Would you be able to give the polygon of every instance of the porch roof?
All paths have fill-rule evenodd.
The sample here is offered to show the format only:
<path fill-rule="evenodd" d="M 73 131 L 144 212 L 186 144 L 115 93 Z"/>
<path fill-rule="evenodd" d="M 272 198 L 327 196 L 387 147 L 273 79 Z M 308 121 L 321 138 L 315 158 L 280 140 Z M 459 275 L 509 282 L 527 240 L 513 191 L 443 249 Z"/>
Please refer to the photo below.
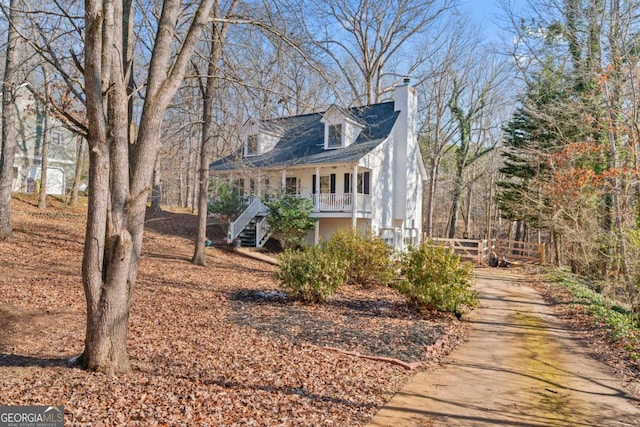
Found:
<path fill-rule="evenodd" d="M 349 163 L 360 159 L 388 138 L 400 113 L 394 110 L 394 102 L 387 102 L 368 106 L 349 108 L 349 112 L 364 124 L 364 128 L 354 143 L 346 147 L 333 149 L 324 149 L 324 125 L 321 121 L 323 113 L 318 113 L 274 119 L 264 121 L 270 126 L 276 125 L 283 130 L 283 136 L 272 150 L 261 155 L 246 157 L 242 157 L 242 149 L 231 155 L 211 163 L 209 167 L 210 171 L 229 171 L 239 168 L 284 168 L 292 166 Z"/>

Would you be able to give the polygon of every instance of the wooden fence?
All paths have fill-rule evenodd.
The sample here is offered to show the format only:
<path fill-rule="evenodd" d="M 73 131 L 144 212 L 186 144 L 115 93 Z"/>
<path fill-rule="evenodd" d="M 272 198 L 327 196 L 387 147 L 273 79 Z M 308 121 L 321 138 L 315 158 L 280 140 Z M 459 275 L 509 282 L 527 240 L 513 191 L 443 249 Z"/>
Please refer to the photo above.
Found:
<path fill-rule="evenodd" d="M 468 261 L 481 265 L 487 265 L 492 251 L 496 254 L 500 260 L 505 259 L 511 262 L 537 263 L 544 264 L 545 260 L 545 243 L 538 243 L 524 242 L 502 239 L 483 240 L 432 238 L 433 243 L 450 247 L 454 253 L 458 254 L 462 259 Z"/>
<path fill-rule="evenodd" d="M 495 239 L 495 251 L 499 258 L 506 257 L 507 260 L 512 261 L 519 261 L 529 263 L 534 263 L 545 264 L 545 243 L 525 242 L 501 239 Z"/>

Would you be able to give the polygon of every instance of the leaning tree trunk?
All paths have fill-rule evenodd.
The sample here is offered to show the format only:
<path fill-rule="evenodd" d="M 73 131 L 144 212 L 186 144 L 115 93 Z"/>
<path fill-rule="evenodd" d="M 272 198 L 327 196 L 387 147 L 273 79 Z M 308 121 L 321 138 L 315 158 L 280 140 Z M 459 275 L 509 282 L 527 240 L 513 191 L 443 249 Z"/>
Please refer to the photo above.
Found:
<path fill-rule="evenodd" d="M 18 0 L 10 0 L 9 15 L 8 41 L 6 50 L 5 67 L 3 79 L 2 102 L 2 135 L 0 145 L 0 240 L 8 238 L 12 235 L 11 202 L 11 198 L 13 187 L 13 170 L 16 142 L 15 110 L 14 105 L 17 82 L 18 43 L 19 37 L 16 27 L 18 18 L 17 9 Z"/>

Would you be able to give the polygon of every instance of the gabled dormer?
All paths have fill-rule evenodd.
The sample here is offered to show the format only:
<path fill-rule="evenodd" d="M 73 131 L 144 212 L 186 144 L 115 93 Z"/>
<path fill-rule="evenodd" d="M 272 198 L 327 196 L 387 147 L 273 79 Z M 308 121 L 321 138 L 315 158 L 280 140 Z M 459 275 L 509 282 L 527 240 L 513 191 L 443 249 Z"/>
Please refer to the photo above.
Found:
<path fill-rule="evenodd" d="M 346 147 L 355 142 L 360 133 L 364 129 L 364 125 L 357 120 L 350 112 L 334 105 L 332 105 L 323 115 L 321 122 L 325 125 L 324 140 L 324 149 L 336 149 Z"/>
<path fill-rule="evenodd" d="M 278 142 L 282 137 L 284 133 L 280 127 L 272 123 L 266 122 L 259 122 L 253 119 L 249 119 L 245 124 L 243 128 L 243 156 L 248 157 L 263 154 L 273 149 Z"/>

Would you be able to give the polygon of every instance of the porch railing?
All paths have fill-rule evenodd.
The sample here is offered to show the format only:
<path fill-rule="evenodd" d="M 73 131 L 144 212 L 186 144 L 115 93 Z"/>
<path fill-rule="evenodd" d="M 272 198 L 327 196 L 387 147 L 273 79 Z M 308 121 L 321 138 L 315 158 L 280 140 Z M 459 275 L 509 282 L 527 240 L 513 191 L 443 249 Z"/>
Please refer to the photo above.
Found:
<path fill-rule="evenodd" d="M 353 194 L 349 193 L 332 193 L 330 194 L 303 194 L 298 196 L 311 200 L 314 206 L 314 211 L 319 212 L 353 212 Z M 356 207 L 358 212 L 371 212 L 372 206 L 371 195 L 363 194 L 357 194 L 357 205 Z"/>

